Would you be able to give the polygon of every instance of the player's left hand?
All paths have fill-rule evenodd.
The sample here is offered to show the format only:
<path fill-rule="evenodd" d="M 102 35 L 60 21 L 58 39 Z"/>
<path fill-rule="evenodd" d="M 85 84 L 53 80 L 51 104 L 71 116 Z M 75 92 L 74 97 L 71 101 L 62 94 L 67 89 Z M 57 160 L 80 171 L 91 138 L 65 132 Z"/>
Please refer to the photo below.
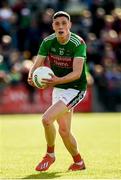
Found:
<path fill-rule="evenodd" d="M 52 77 L 49 79 L 42 79 L 42 83 L 45 84 L 43 88 L 53 87 L 54 86 L 58 84 L 59 84 L 59 77 L 56 76 L 52 74 L 48 74 Z"/>

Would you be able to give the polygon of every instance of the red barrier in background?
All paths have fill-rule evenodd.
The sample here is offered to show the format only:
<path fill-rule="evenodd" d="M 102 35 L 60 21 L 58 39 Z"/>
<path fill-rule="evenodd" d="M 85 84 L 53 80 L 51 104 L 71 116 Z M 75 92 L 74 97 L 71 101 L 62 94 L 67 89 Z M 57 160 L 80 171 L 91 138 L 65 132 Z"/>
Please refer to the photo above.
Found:
<path fill-rule="evenodd" d="M 41 113 L 45 111 L 51 104 L 51 97 L 52 89 L 41 90 L 37 89 L 35 90 L 34 95 L 34 101 L 32 104 L 29 100 L 29 94 L 27 88 L 23 85 L 17 85 L 19 86 L 14 86 L 6 87 L 1 94 L 0 101 L 0 112 L 1 114 L 12 113 Z M 92 111 L 92 95 L 91 88 L 88 88 L 87 93 L 83 101 L 76 106 L 75 109 L 76 112 L 88 112 Z"/>

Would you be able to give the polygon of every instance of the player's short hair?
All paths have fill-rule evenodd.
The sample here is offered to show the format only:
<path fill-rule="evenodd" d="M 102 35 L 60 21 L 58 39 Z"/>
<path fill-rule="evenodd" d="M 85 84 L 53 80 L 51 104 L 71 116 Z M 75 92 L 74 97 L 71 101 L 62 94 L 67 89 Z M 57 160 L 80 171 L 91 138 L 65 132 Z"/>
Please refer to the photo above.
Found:
<path fill-rule="evenodd" d="M 66 17 L 70 22 L 70 16 L 67 12 L 63 11 L 60 11 L 56 12 L 53 16 L 53 20 L 57 18 L 58 17 L 62 17 L 62 16 Z"/>

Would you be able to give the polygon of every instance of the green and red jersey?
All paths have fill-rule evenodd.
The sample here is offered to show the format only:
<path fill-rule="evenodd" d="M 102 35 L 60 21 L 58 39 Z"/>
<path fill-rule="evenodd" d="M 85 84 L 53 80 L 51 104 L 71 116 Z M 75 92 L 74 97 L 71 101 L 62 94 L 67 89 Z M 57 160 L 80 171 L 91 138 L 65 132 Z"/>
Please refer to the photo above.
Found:
<path fill-rule="evenodd" d="M 68 42 L 64 44 L 60 44 L 57 39 L 55 33 L 45 38 L 40 46 L 38 54 L 42 56 L 44 56 L 48 58 L 50 65 L 51 68 L 56 76 L 61 77 L 62 77 L 68 74 L 73 71 L 73 62 L 74 58 L 79 58 L 81 57 L 84 62 L 82 73 L 79 79 L 73 81 L 65 84 L 62 84 L 56 85 L 56 87 L 65 89 L 69 88 L 73 88 L 79 90 L 85 90 L 87 85 L 86 76 L 86 45 L 83 39 L 77 35 L 71 32 L 69 41 Z"/>

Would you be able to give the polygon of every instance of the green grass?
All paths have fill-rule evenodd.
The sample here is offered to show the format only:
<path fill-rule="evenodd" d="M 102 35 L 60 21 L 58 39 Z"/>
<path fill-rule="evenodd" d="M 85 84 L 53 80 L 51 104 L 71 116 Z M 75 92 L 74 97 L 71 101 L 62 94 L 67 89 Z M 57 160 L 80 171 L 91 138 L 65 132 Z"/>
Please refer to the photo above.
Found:
<path fill-rule="evenodd" d="M 90 113 L 79 113 L 74 115 L 72 125 L 72 130 L 77 140 L 80 151 L 85 161 L 87 169 L 83 171 L 73 172 L 67 172 L 68 167 L 72 161 L 71 157 L 65 148 L 60 137 L 57 132 L 56 147 L 56 160 L 54 164 L 50 168 L 47 172 L 39 173 L 34 170 L 35 167 L 41 158 L 45 153 L 46 147 L 46 143 L 44 137 L 44 131 L 41 122 L 41 115 L 6 115 L 0 116 L 0 143 L 1 147 L 0 152 L 0 178 L 8 178 L 33 179 L 51 179 L 55 178 L 60 179 L 114 179 L 121 179 L 121 162 L 120 164 L 121 156 L 121 113 L 110 113 L 100 114 Z"/>

